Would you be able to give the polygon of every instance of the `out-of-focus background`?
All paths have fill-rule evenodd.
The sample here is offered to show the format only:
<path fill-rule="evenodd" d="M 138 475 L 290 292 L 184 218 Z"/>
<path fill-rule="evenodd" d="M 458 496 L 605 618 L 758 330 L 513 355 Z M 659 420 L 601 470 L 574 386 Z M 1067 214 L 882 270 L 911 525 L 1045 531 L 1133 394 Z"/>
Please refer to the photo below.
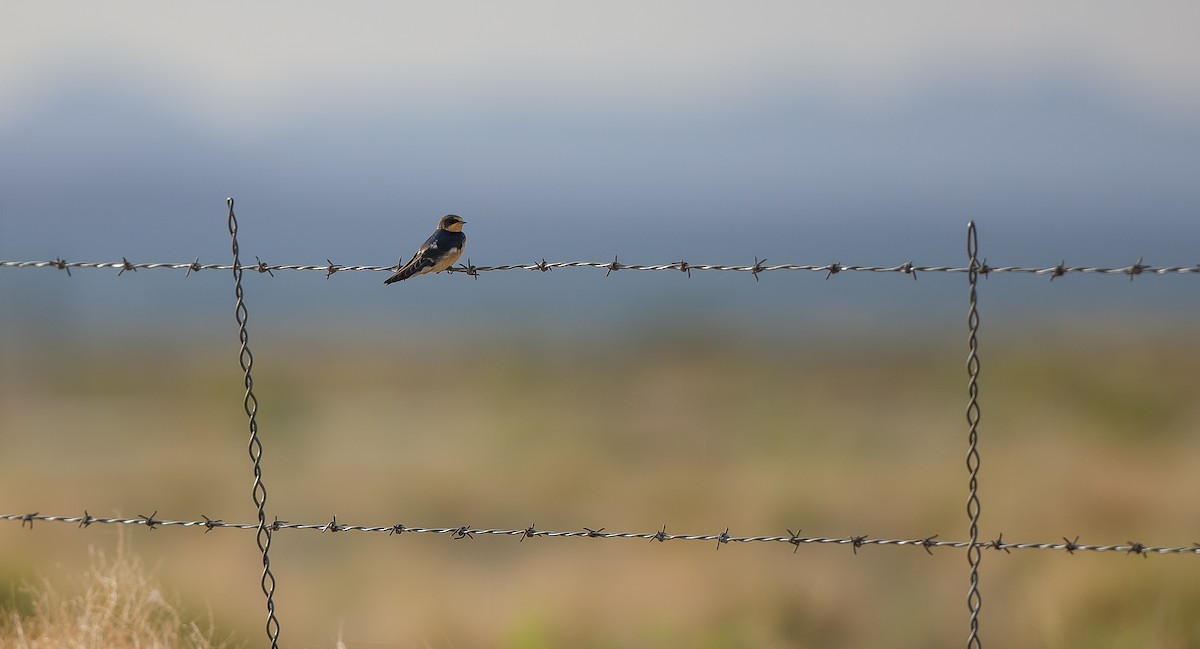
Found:
<path fill-rule="evenodd" d="M 1200 228 L 1200 77 L 1196 3 L 970 5 L 930 2 L 807 6 L 801 3 L 361 3 L 41 4 L 5 6 L 0 39 L 0 260 L 230 262 L 224 197 L 236 196 L 243 261 L 389 265 L 409 255 L 447 211 L 463 214 L 475 265 L 564 261 L 746 263 L 966 265 L 965 221 L 978 221 L 982 256 L 995 265 L 1195 265 Z M 749 534 L 965 538 L 966 281 L 963 275 L 767 273 L 648 273 L 563 269 L 425 277 L 384 289 L 380 273 L 246 275 L 270 515 L 305 522 L 581 529 Z M 285 644 L 368 646 L 959 646 L 967 630 L 965 556 L 910 548 L 785 547 L 617 541 L 354 535 L 279 533 L 272 551 Z M 110 271 L 0 268 L 0 511 L 254 520 L 229 271 Z M 1000 276 L 981 281 L 983 537 L 1188 545 L 1198 539 L 1189 495 L 1197 492 L 1196 276 Z M 1195 646 L 1200 599 L 1193 557 L 1025 552 L 985 554 L 981 627 L 986 641 L 1018 646 Z M 256 644 L 264 612 L 251 532 L 130 529 L 125 540 L 188 606 Z M 0 602 L 28 605 L 8 584 L 83 573 L 90 545 L 114 547 L 116 529 L 0 527 Z"/>

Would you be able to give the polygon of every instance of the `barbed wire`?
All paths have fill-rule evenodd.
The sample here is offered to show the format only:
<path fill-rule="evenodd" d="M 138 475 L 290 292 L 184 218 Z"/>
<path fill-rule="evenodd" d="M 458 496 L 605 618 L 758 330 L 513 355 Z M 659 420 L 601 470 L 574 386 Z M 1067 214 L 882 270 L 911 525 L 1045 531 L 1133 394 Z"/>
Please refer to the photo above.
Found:
<path fill-rule="evenodd" d="M 549 262 L 544 259 L 529 263 L 478 266 L 469 262 L 446 270 L 451 273 L 463 273 L 477 278 L 480 273 L 519 270 L 546 272 L 566 268 L 585 268 L 605 271 L 606 275 L 622 270 L 641 271 L 669 271 L 684 272 L 690 277 L 692 271 L 750 272 L 755 278 L 762 273 L 781 271 L 797 271 L 825 273 L 827 279 L 842 272 L 896 273 L 910 275 L 915 279 L 918 273 L 970 273 L 971 266 L 919 265 L 911 261 L 889 266 L 844 264 L 837 262 L 826 264 L 766 264 L 766 259 L 755 258 L 751 265 L 695 264 L 683 260 L 657 264 L 627 264 L 614 257 L 612 262 L 580 261 L 565 261 Z M 1200 275 L 1200 265 L 1158 267 L 1146 264 L 1140 259 L 1128 266 L 1114 267 L 1067 266 L 1064 261 L 1057 265 L 1044 267 L 989 265 L 985 259 L 974 269 L 985 278 L 993 274 L 1029 274 L 1056 278 L 1071 274 L 1123 275 L 1131 279 L 1140 275 Z M 63 270 L 70 274 L 71 269 L 118 270 L 118 275 L 139 270 L 185 270 L 185 276 L 205 270 L 234 270 L 233 264 L 201 264 L 198 258 L 191 262 L 131 262 L 123 257 L 121 261 L 97 262 L 67 261 L 61 258 L 47 261 L 0 261 L 0 268 L 46 268 Z M 394 272 L 398 266 L 336 264 L 329 260 L 323 265 L 285 264 L 269 264 L 256 257 L 256 264 L 239 265 L 242 269 L 272 274 L 276 271 L 305 271 L 325 273 L 327 278 L 339 272 Z"/>
<path fill-rule="evenodd" d="M 1040 550 L 1063 551 L 1072 554 L 1077 551 L 1148 556 L 1152 554 L 1200 555 L 1200 542 L 1189 546 L 1159 546 L 1130 541 L 1124 543 L 1100 545 L 1079 542 L 1079 537 L 1065 538 L 1060 542 L 1005 542 L 1002 534 L 993 540 L 972 542 L 939 539 L 937 535 L 918 538 L 877 538 L 866 535 L 842 537 L 804 536 L 799 530 L 785 534 L 744 536 L 730 534 L 730 527 L 717 534 L 686 534 L 668 533 L 666 525 L 654 532 L 613 532 L 603 527 L 561 531 L 538 529 L 533 525 L 522 528 L 485 528 L 466 525 L 451 527 L 429 527 L 408 525 L 401 523 L 374 526 L 339 523 L 335 514 L 328 523 L 301 523 L 277 520 L 266 525 L 272 532 L 305 530 L 336 533 L 345 532 L 375 533 L 396 536 L 407 534 L 447 535 L 454 540 L 473 539 L 476 535 L 518 537 L 520 541 L 537 538 L 639 539 L 649 541 L 698 541 L 715 543 L 717 547 L 731 543 L 781 543 L 796 546 L 815 544 L 849 545 L 854 551 L 867 546 L 918 547 L 931 553 L 936 549 L 989 549 L 1008 552 L 1015 550 Z M 43 515 L 38 512 L 22 514 L 0 514 L 0 520 L 19 523 L 32 529 L 34 522 L 75 524 L 80 530 L 94 524 L 108 524 L 142 526 L 152 530 L 164 527 L 203 528 L 206 534 L 215 529 L 259 530 L 259 523 L 237 523 L 201 516 L 202 520 L 181 520 L 159 519 L 157 510 L 148 516 L 140 514 L 135 517 L 97 517 L 85 511 L 83 515 Z"/>

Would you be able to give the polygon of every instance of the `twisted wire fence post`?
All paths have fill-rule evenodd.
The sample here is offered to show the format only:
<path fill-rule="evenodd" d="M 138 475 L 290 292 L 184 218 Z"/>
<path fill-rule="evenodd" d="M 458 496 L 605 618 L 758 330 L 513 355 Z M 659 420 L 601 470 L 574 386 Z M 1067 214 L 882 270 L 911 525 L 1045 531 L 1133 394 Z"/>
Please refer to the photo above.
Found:
<path fill-rule="evenodd" d="M 235 282 L 235 293 L 236 299 L 235 316 L 238 326 L 240 344 L 239 361 L 244 374 L 244 383 L 246 390 L 243 401 L 243 407 L 248 418 L 250 438 L 248 448 L 253 464 L 254 479 L 251 496 L 257 508 L 258 523 L 257 532 L 257 543 L 262 555 L 263 567 L 261 586 L 266 599 L 267 611 L 266 631 L 273 649 L 277 649 L 280 625 L 276 616 L 273 597 L 276 583 L 270 567 L 269 552 L 273 532 L 267 524 L 265 509 L 267 494 L 262 478 L 261 460 L 263 447 L 258 434 L 257 416 L 258 402 L 253 390 L 253 381 L 251 373 L 253 357 L 248 345 L 248 334 L 247 329 L 248 311 L 245 304 L 242 283 L 243 268 L 240 263 L 237 236 L 238 226 L 234 210 L 234 199 L 227 198 L 228 222 L 233 258 L 232 270 Z"/>
<path fill-rule="evenodd" d="M 977 308 L 977 283 L 979 271 L 986 272 L 986 264 L 981 268 L 977 260 L 978 252 L 977 230 L 974 221 L 969 221 L 967 239 L 969 296 L 968 325 L 969 330 L 967 368 L 969 376 L 968 389 L 969 398 L 966 413 L 969 430 L 968 436 L 969 448 L 966 458 L 967 467 L 970 475 L 967 511 L 970 521 L 967 555 L 970 568 L 970 584 L 967 601 L 970 612 L 970 628 L 967 644 L 968 649 L 981 649 L 981 642 L 978 635 L 978 618 L 981 606 L 981 595 L 979 589 L 979 564 L 983 553 L 978 541 L 979 537 L 978 523 L 981 509 L 977 491 L 980 458 L 977 447 L 980 410 L 978 403 L 978 379 L 980 368 L 977 337 L 979 324 L 979 316 Z"/>

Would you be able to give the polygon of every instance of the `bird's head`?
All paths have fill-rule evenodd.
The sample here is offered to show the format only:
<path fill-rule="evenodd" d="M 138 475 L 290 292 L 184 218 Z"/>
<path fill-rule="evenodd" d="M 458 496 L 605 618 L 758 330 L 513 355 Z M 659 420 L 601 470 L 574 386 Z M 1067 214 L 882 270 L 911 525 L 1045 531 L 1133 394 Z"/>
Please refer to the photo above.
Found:
<path fill-rule="evenodd" d="M 459 215 L 449 214 L 443 217 L 442 217 L 438 225 L 439 229 L 446 230 L 452 232 L 462 232 L 462 227 L 465 222 Z"/>

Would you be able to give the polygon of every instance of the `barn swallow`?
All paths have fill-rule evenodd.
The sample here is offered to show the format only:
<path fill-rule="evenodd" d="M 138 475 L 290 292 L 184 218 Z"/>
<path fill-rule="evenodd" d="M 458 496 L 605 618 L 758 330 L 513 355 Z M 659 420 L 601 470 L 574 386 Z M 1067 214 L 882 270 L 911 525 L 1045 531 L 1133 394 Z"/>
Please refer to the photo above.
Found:
<path fill-rule="evenodd" d="M 388 284 L 404 280 L 417 275 L 440 272 L 447 269 L 459 259 L 465 245 L 466 237 L 462 230 L 465 221 L 457 215 L 449 214 L 440 219 L 437 229 L 422 245 L 412 258 L 383 283 Z"/>

